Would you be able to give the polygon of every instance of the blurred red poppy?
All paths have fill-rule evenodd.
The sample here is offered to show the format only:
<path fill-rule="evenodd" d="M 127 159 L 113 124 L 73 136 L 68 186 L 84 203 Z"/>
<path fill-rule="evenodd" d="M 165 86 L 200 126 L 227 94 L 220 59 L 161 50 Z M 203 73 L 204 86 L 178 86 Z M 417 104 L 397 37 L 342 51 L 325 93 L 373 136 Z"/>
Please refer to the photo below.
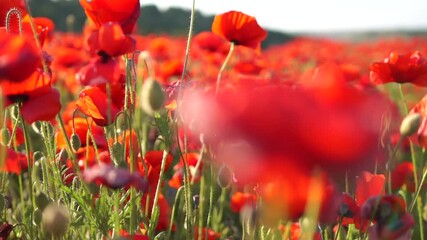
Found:
<path fill-rule="evenodd" d="M 77 100 L 76 105 L 81 112 L 87 116 L 92 118 L 95 123 L 99 126 L 105 126 L 109 125 L 114 122 L 117 114 L 120 110 L 120 107 L 113 104 L 108 99 L 107 94 L 97 87 L 87 87 L 81 91 L 79 95 L 79 99 Z"/>
<path fill-rule="evenodd" d="M 18 102 L 22 103 L 21 113 L 25 120 L 30 124 L 37 120 L 48 121 L 54 118 L 61 108 L 60 97 L 59 91 L 56 89 L 51 87 L 51 79 L 49 75 L 45 73 L 42 69 L 39 68 L 34 71 L 32 75 L 25 80 L 20 82 L 15 82 L 3 81 L 1 85 L 3 93 L 6 98 L 6 106 Z M 43 105 L 43 108 L 38 107 Z"/>
<path fill-rule="evenodd" d="M 188 153 L 184 155 L 184 157 L 187 162 L 190 169 L 190 181 L 192 181 L 196 182 L 200 179 L 202 168 L 203 166 L 200 164 L 197 174 L 195 171 L 195 167 L 198 163 L 199 155 L 198 153 Z M 184 169 L 184 162 L 182 157 L 181 160 L 173 167 L 174 173 L 172 177 L 168 182 L 169 186 L 177 189 L 183 185 Z"/>
<path fill-rule="evenodd" d="M 399 54 L 396 52 L 392 52 L 389 57 L 384 60 L 384 62 L 376 62 L 370 65 L 370 77 L 371 81 L 378 84 L 382 84 L 391 82 L 402 83 L 410 83 L 421 86 L 427 86 L 427 60 L 422 57 L 420 51 L 416 51 L 411 53 L 405 54 Z"/>
<path fill-rule="evenodd" d="M 89 20 L 95 24 L 96 28 L 100 28 L 102 24 L 109 22 L 118 22 L 121 26 L 125 34 L 133 33 L 134 28 L 137 20 L 140 14 L 140 5 L 139 0 L 80 0 L 80 4 L 81 4 Z"/>
<path fill-rule="evenodd" d="M 218 15 L 216 15 L 213 21 L 212 26 L 212 32 L 218 35 L 223 37 L 229 41 L 235 43 L 236 45 L 240 45 L 256 49 L 260 47 L 260 43 L 267 37 L 267 32 L 262 28 L 258 24 L 255 18 L 238 11 L 231 11 Z"/>
<path fill-rule="evenodd" d="M 119 62 L 114 58 L 97 57 L 92 59 L 89 63 L 80 69 L 76 74 L 76 80 L 80 82 L 83 86 L 97 86 L 103 84 L 109 83 L 111 84 L 119 81 L 121 76 L 121 70 L 120 72 Z"/>
<path fill-rule="evenodd" d="M 356 203 L 360 206 L 362 206 L 369 198 L 373 196 L 384 195 L 385 191 L 385 176 L 382 174 L 373 174 L 369 172 L 365 171 L 363 171 L 357 178 L 355 196 L 356 194 Z"/>
<path fill-rule="evenodd" d="M 243 207 L 247 206 L 252 207 L 254 207 L 256 203 L 256 195 L 249 193 L 245 193 L 238 191 L 239 192 L 235 192 L 231 197 L 230 204 L 230 208 L 232 212 L 239 213 Z"/>
<path fill-rule="evenodd" d="M 415 224 L 413 216 L 406 211 L 406 204 L 404 199 L 398 195 L 388 195 L 384 196 L 380 196 L 372 197 L 366 201 L 361 210 L 362 216 L 365 220 L 374 222 L 375 223 L 368 228 L 369 239 L 410 239 L 412 228 Z"/>
<path fill-rule="evenodd" d="M 31 36 L 24 34 L 25 35 L 9 34 L 0 35 L 0 82 L 5 80 L 13 82 L 19 82 L 24 80 L 34 73 L 37 67 L 41 66 L 41 58 L 38 49 L 37 49 Z"/>
<path fill-rule="evenodd" d="M 103 24 L 102 24 L 100 28 L 91 34 L 88 39 L 88 44 L 91 51 L 96 53 L 100 55 L 105 54 L 111 57 L 121 56 L 122 55 L 134 51 L 136 47 L 136 41 L 130 36 L 124 34 L 122 29 L 120 25 L 116 22 L 108 22 Z"/>
<path fill-rule="evenodd" d="M 410 192 L 415 192 L 414 168 L 414 165 L 410 162 L 401 162 L 396 165 L 392 172 L 391 178 L 392 182 L 392 189 L 394 190 L 398 190 L 404 185 L 406 185 L 407 190 Z"/>
<path fill-rule="evenodd" d="M 28 163 L 27 159 L 26 154 L 20 153 L 8 148 L 6 152 L 6 157 L 5 166 L 0 166 L 0 172 L 14 173 L 15 174 L 20 175 L 22 171 L 25 171 L 28 167 Z"/>
<path fill-rule="evenodd" d="M 159 175 L 161 167 L 162 159 L 163 155 L 163 151 L 159 150 L 153 150 L 147 152 L 143 160 L 139 160 L 138 163 L 138 168 L 139 172 L 143 175 L 145 175 L 145 170 L 142 161 L 145 161 L 145 165 L 149 168 L 147 169 L 148 175 L 147 177 L 150 188 L 150 192 L 156 189 L 158 183 Z M 166 158 L 165 172 L 166 171 L 170 168 L 170 167 L 172 163 L 173 159 L 172 155 L 168 154 Z"/>
<path fill-rule="evenodd" d="M 98 185 L 104 185 L 113 189 L 115 189 L 135 187 L 136 190 L 144 192 L 148 190 L 147 180 L 141 176 L 138 172 L 130 173 L 128 169 L 121 168 L 117 168 L 112 165 L 106 164 L 97 164 L 83 171 L 82 175 L 83 179 L 86 183 L 94 183 Z"/>

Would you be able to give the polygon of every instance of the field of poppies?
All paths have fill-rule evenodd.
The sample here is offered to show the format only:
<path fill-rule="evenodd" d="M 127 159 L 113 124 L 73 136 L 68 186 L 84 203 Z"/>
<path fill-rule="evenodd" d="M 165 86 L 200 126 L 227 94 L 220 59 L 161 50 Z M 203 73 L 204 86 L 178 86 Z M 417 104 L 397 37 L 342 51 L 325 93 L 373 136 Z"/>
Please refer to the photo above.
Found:
<path fill-rule="evenodd" d="M 32 17 L 24 0 L 5 0 L 0 5 L 0 188 L 0 239 L 242 239 L 246 240 L 307 239 L 419 239 L 424 240 L 427 233 L 427 152 L 427 59 L 427 37 L 394 37 L 362 41 L 336 41 L 325 38 L 300 37 L 292 41 L 262 49 L 261 44 L 268 34 L 253 16 L 234 10 L 215 16 L 211 31 L 192 34 L 194 16 L 190 16 L 188 37 L 135 34 L 136 22 L 140 15 L 140 0 L 79 0 L 87 16 L 87 22 L 82 33 L 57 32 L 53 21 L 44 17 Z"/>

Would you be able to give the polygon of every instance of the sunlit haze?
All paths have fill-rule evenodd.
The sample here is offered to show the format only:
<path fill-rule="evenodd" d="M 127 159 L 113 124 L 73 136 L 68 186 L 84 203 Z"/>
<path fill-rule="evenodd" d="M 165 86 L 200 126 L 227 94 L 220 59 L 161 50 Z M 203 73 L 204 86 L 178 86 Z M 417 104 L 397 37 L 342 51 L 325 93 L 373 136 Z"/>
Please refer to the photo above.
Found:
<path fill-rule="evenodd" d="M 237 10 L 256 17 L 260 25 L 269 29 L 290 32 L 320 32 L 378 30 L 404 30 L 408 29 L 427 30 L 427 19 L 426 15 L 427 7 L 427 1 L 423 0 L 409 0 L 405 1 L 395 0 L 376 0 L 372 1 L 366 0 L 300 0 L 296 1 L 250 0 L 205 0 L 195 2 L 196 9 L 205 14 L 217 14 L 232 10 Z M 192 5 L 193 0 L 141 0 L 142 5 L 156 4 L 162 10 L 171 7 L 178 7 L 190 9 Z"/>

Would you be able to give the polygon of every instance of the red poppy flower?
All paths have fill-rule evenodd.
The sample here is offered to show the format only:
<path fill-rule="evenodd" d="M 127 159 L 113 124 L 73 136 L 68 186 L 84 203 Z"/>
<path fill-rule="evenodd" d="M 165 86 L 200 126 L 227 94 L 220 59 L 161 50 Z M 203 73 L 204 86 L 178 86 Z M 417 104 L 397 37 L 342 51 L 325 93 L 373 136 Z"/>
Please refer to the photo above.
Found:
<path fill-rule="evenodd" d="M 364 171 L 358 176 L 356 185 L 356 202 L 358 206 L 362 206 L 370 197 L 374 196 L 383 195 L 385 190 L 384 188 L 385 180 L 385 176 L 382 174 L 373 174 L 369 172 L 365 171 Z"/>
<path fill-rule="evenodd" d="M 199 232 L 197 227 L 195 227 L 194 232 L 194 239 L 207 240 L 217 240 L 221 238 L 221 233 L 215 231 L 209 228 L 203 227 L 202 229 L 202 233 L 200 239 L 199 236 Z"/>
<path fill-rule="evenodd" d="M 283 234 L 287 233 L 288 235 L 289 236 L 284 236 L 285 238 L 283 239 L 292 240 L 296 240 L 303 239 L 307 238 L 306 234 L 301 227 L 301 224 L 298 222 L 293 222 L 290 226 L 289 230 L 286 226 L 280 225 L 279 227 L 279 231 L 280 229 Z M 316 231 L 312 237 L 313 240 L 321 240 L 322 238 L 320 233 Z M 288 232 L 285 231 L 287 231 L 288 229 Z"/>
<path fill-rule="evenodd" d="M 102 24 L 109 22 L 118 22 L 121 26 L 124 32 L 127 34 L 131 33 L 134 29 L 137 20 L 140 14 L 140 5 L 139 0 L 80 0 L 80 4 L 81 4 L 88 18 L 94 23 L 97 28 L 100 28 Z"/>
<path fill-rule="evenodd" d="M 24 80 L 34 73 L 37 67 L 41 65 L 41 60 L 39 52 L 30 36 L 25 34 L 23 35 L 9 34 L 0 35 L 0 81 L 8 80 L 14 82 L 19 82 Z"/>
<path fill-rule="evenodd" d="M 396 190 L 400 189 L 403 185 L 406 185 L 408 191 L 411 192 L 415 192 L 414 170 L 414 165 L 410 162 L 402 162 L 398 164 L 397 164 L 394 169 L 391 176 L 392 184 L 392 190 Z"/>
<path fill-rule="evenodd" d="M 238 11 L 230 11 L 219 15 L 216 15 L 213 21 L 212 26 L 212 32 L 218 35 L 223 37 L 229 41 L 235 43 L 236 45 L 240 45 L 256 49 L 260 46 L 261 41 L 263 41 L 267 36 L 267 32 L 262 28 L 258 24 L 255 18 Z"/>
<path fill-rule="evenodd" d="M 87 146 L 88 143 L 86 142 L 88 129 L 88 123 L 91 124 L 91 132 L 94 137 L 96 144 L 98 148 L 107 146 L 107 142 L 105 138 L 104 130 L 100 127 L 95 125 L 90 119 L 87 120 L 81 117 L 75 117 L 74 120 L 74 129 L 75 133 L 79 136 L 82 148 Z M 61 132 L 58 128 L 56 135 L 55 133 L 55 137 L 56 145 L 58 150 L 66 148 L 67 144 L 66 145 L 66 140 Z M 70 120 L 66 123 L 65 128 L 66 133 L 68 140 L 73 132 L 73 121 Z M 90 140 L 89 145 L 93 144 Z"/>
<path fill-rule="evenodd" d="M 6 152 L 6 157 L 5 166 L 0 166 L 0 172 L 14 173 L 18 175 L 20 175 L 22 171 L 25 171 L 28 167 L 28 163 L 27 158 L 25 154 L 20 153 L 8 148 Z"/>
<path fill-rule="evenodd" d="M 170 217 L 171 213 L 171 209 L 168 202 L 162 193 L 159 193 L 158 198 L 158 205 L 159 213 L 158 222 L 156 228 L 156 230 L 160 231 L 165 230 L 169 227 Z M 151 209 L 153 205 L 154 195 L 154 191 L 150 191 L 150 193 L 148 194 L 144 194 L 141 198 L 141 203 L 142 211 L 144 212 L 148 211 L 148 213 L 147 217 L 151 217 Z M 147 204 L 147 197 L 149 197 L 148 205 Z M 148 209 L 146 209 L 147 207 L 148 206 Z"/>
<path fill-rule="evenodd" d="M 128 169 L 118 168 L 111 165 L 105 164 L 97 164 L 85 170 L 82 174 L 83 180 L 88 183 L 94 183 L 98 185 L 104 185 L 113 189 L 127 188 L 134 187 L 139 191 L 146 192 L 148 189 L 147 181 L 138 172 L 130 173 Z"/>
<path fill-rule="evenodd" d="M 384 196 L 373 197 L 366 201 L 362 208 L 362 217 L 367 220 L 375 222 L 368 228 L 369 239 L 410 239 L 410 233 L 412 228 L 415 224 L 414 218 L 410 213 L 406 212 L 406 204 L 403 198 L 397 195 L 388 195 Z"/>
<path fill-rule="evenodd" d="M 76 74 L 76 80 L 80 82 L 83 86 L 96 86 L 107 83 L 111 84 L 120 81 L 121 73 L 118 61 L 114 58 L 110 58 L 96 57 L 91 60 L 88 64 L 80 69 Z"/>
<path fill-rule="evenodd" d="M 427 147 L 427 95 L 426 95 L 416 104 L 415 104 L 408 114 L 418 113 L 422 115 L 422 120 L 416 135 L 409 138 L 416 144 L 425 147 Z"/>
<path fill-rule="evenodd" d="M 129 53 L 134 51 L 136 47 L 136 41 L 130 36 L 124 34 L 122 29 L 120 25 L 116 22 L 108 22 L 103 24 L 102 24 L 100 28 L 91 34 L 88 39 L 88 44 L 91 51 L 100 54 L 100 55 L 105 54 L 110 57 L 114 57 Z"/>
<path fill-rule="evenodd" d="M 159 175 L 161 168 L 161 164 L 163 155 L 163 151 L 159 150 L 153 151 L 155 150 L 151 151 L 148 151 L 145 156 L 143 160 L 138 161 L 138 168 L 139 172 L 143 175 L 145 175 L 145 171 L 144 166 L 141 161 L 145 161 L 145 165 L 149 168 L 147 170 L 148 172 L 148 177 L 147 175 L 148 182 L 150 186 L 150 191 L 156 189 L 158 183 Z M 173 159 L 172 155 L 168 154 L 166 158 L 166 162 L 165 171 L 167 171 L 170 167 L 172 163 Z"/>
<path fill-rule="evenodd" d="M 251 207 L 255 206 L 256 202 L 256 195 L 248 193 L 239 192 L 235 192 L 231 197 L 230 204 L 230 210 L 236 213 L 240 213 L 241 209 L 245 206 L 249 206 Z"/>
<path fill-rule="evenodd" d="M 402 55 L 396 52 L 392 52 L 389 57 L 384 60 L 384 62 L 379 62 L 373 63 L 370 67 L 370 78 L 372 82 L 379 84 L 387 83 L 391 82 L 402 83 L 410 83 L 421 86 L 427 86 L 427 60 L 422 57 L 420 52 L 416 51 L 415 52 Z"/>
<path fill-rule="evenodd" d="M 15 82 L 3 81 L 1 84 L 3 93 L 6 97 L 6 106 L 16 102 L 21 102 L 22 104 L 21 113 L 26 121 L 30 124 L 37 120 L 48 121 L 54 118 L 61 108 L 59 91 L 56 89 L 51 87 L 51 80 L 49 74 L 44 73 L 43 70 L 38 68 L 32 75 L 25 80 L 17 83 Z M 43 105 L 43 108 L 38 107 Z"/>
<path fill-rule="evenodd" d="M 115 106 L 114 104 L 108 102 L 107 94 L 97 87 L 87 87 L 81 91 L 79 95 L 79 99 L 77 100 L 76 105 L 81 112 L 87 116 L 92 118 L 95 123 L 99 126 L 105 126 L 109 125 L 114 122 L 116 115 L 120 111 L 120 107 Z"/>
<path fill-rule="evenodd" d="M 4 222 L 0 227 L 0 239 L 8 239 L 10 234 L 13 230 L 14 226 L 6 222 Z"/>
<path fill-rule="evenodd" d="M 200 174 L 202 170 L 202 165 L 200 165 L 197 173 L 195 173 L 195 165 L 196 167 L 198 161 L 199 155 L 198 153 L 188 153 L 183 157 L 185 157 L 187 162 L 190 169 L 190 181 L 193 181 L 193 177 L 195 182 L 197 182 L 200 178 Z M 172 177 L 168 182 L 169 186 L 177 189 L 183 185 L 184 167 L 184 163 L 182 158 L 181 161 L 174 166 L 174 173 Z"/>

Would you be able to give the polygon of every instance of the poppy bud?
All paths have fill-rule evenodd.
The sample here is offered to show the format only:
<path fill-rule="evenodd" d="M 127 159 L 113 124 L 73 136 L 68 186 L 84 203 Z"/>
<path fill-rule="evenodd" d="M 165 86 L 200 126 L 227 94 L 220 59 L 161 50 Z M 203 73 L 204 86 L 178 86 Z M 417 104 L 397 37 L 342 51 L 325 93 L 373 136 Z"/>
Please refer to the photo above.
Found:
<path fill-rule="evenodd" d="M 68 151 L 67 153 L 66 149 L 62 149 L 59 153 L 57 158 L 59 162 L 64 163 L 66 162 L 69 156 L 68 155 Z"/>
<path fill-rule="evenodd" d="M 408 137 L 417 132 L 417 131 L 420 126 L 422 117 L 421 114 L 417 113 L 413 113 L 408 115 L 403 119 L 403 120 L 400 127 L 400 133 L 402 137 Z"/>
<path fill-rule="evenodd" d="M 47 196 L 47 195 L 42 192 L 37 192 L 35 198 L 35 202 L 37 207 L 42 211 L 46 208 L 46 207 L 51 201 Z"/>
<path fill-rule="evenodd" d="M 152 115 L 154 112 L 159 110 L 163 107 L 165 99 L 165 95 L 163 90 L 159 82 L 151 78 L 148 78 L 144 83 L 142 87 L 142 91 L 141 95 L 142 101 L 142 107 L 144 111 L 148 114 Z"/>
<path fill-rule="evenodd" d="M 233 174 L 230 168 L 224 164 L 223 164 L 218 171 L 217 182 L 220 187 L 225 188 L 229 187 L 232 183 L 233 181 Z"/>
<path fill-rule="evenodd" d="M 113 146 L 112 147 L 112 159 L 116 166 L 122 166 L 123 164 L 123 148 L 122 144 L 118 142 L 114 142 Z"/>
<path fill-rule="evenodd" d="M 69 214 L 66 208 L 63 206 L 54 203 L 50 203 L 43 211 L 42 216 L 42 223 L 44 230 L 54 236 L 59 238 L 65 234 L 67 230 L 70 219 L 69 218 Z"/>
<path fill-rule="evenodd" d="M 39 151 L 35 151 L 33 154 L 33 160 L 36 161 L 37 161 L 43 158 L 44 156 L 43 152 Z"/>
<path fill-rule="evenodd" d="M 78 151 L 78 150 L 81 146 L 81 142 L 80 138 L 77 134 L 73 133 L 70 138 L 70 142 L 71 146 L 74 151 Z"/>
<path fill-rule="evenodd" d="M 38 208 L 36 208 L 33 213 L 34 218 L 33 220 L 36 225 L 39 225 L 41 223 L 42 217 L 42 211 Z"/>
<path fill-rule="evenodd" d="M 0 130 L 1 132 L 1 144 L 5 146 L 7 145 L 10 140 L 11 136 L 9 130 L 7 128 L 3 128 Z"/>

